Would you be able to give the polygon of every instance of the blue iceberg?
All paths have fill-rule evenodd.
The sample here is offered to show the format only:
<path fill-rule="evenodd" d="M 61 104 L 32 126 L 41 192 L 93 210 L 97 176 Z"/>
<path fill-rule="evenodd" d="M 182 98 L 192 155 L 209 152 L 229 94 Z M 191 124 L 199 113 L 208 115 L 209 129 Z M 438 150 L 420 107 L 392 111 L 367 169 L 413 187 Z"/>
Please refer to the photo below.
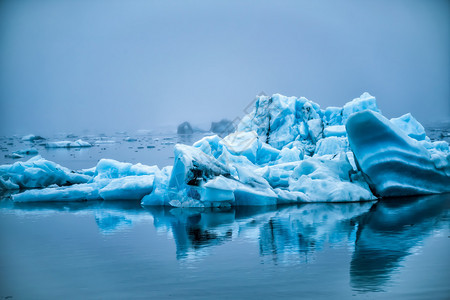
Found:
<path fill-rule="evenodd" d="M 427 139 L 422 126 L 410 115 L 390 121 L 378 113 L 367 110 L 355 114 L 350 117 L 346 125 L 350 146 L 355 156 L 358 165 L 375 195 L 382 197 L 405 196 L 450 192 L 450 152 L 447 144 L 437 143 L 432 143 Z"/>
<path fill-rule="evenodd" d="M 444 141 L 430 141 L 422 125 L 409 114 L 389 120 L 382 116 L 377 106 L 375 97 L 365 93 L 341 107 L 329 107 L 322 110 L 318 104 L 303 97 L 287 97 L 279 94 L 258 97 L 252 111 L 240 120 L 236 131 L 222 138 L 217 135 L 207 136 L 191 145 L 176 144 L 174 148 L 174 164 L 161 169 L 155 166 L 119 162 L 103 158 L 94 168 L 73 172 L 38 156 L 26 162 L 0 166 L 0 188 L 5 190 L 42 188 L 13 195 L 12 200 L 19 202 L 42 201 L 130 200 L 141 201 L 142 205 L 154 206 L 197 207 L 265 206 L 291 203 L 369 201 L 384 197 L 450 192 L 450 152 L 448 143 Z"/>

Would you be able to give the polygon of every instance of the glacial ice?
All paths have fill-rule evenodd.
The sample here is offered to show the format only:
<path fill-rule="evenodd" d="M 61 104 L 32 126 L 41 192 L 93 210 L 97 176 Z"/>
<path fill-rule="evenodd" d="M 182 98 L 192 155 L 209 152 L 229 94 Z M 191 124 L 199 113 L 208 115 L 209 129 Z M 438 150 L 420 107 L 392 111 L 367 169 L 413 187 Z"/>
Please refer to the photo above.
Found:
<path fill-rule="evenodd" d="M 38 157 L 11 165 L 0 166 L 0 189 L 45 188 L 40 190 L 30 190 L 12 196 L 14 201 L 58 201 L 107 200 L 140 200 L 142 205 L 185 207 L 265 206 L 289 203 L 312 202 L 332 202 L 374 200 L 378 197 L 385 197 L 450 192 L 450 149 L 446 141 L 432 141 L 428 138 L 422 125 L 409 114 L 389 120 L 383 117 L 376 104 L 376 99 L 367 92 L 341 107 L 330 107 L 323 109 L 316 103 L 305 98 L 289 97 L 277 94 L 270 96 L 258 96 L 253 110 L 240 121 L 236 131 L 222 138 L 217 135 L 207 136 L 196 142 L 192 146 L 180 144 L 174 146 L 174 165 L 160 169 L 155 166 L 125 163 L 103 158 L 94 168 L 74 172 Z M 67 147 L 67 142 L 55 142 L 63 147 Z M 80 146 L 86 142 L 80 141 L 74 142 Z"/>
<path fill-rule="evenodd" d="M 450 152 L 446 143 L 438 143 L 435 148 L 431 142 L 428 150 L 420 141 L 427 138 L 420 134 L 420 124 L 409 116 L 398 118 L 393 123 L 378 113 L 367 110 L 351 115 L 346 125 L 350 146 L 355 156 L 357 162 L 373 192 L 381 197 L 404 196 L 450 192 Z M 444 144 L 441 149 L 440 144 Z"/>
<path fill-rule="evenodd" d="M 4 165 L 0 166 L 0 189 L 18 189 L 43 188 L 55 184 L 59 186 L 86 183 L 90 180 L 89 176 L 73 172 L 68 169 L 50 161 L 44 159 L 38 155 L 25 162 L 17 162 L 11 165 Z"/>
<path fill-rule="evenodd" d="M 154 177 L 159 176 L 161 172 L 157 166 L 148 166 L 140 164 L 123 163 L 110 159 L 101 159 L 95 168 L 83 170 L 78 173 L 71 171 L 52 162 L 47 161 L 37 155 L 24 163 L 18 162 L 12 165 L 0 166 L 0 188 L 5 189 L 16 189 L 45 188 L 43 189 L 28 190 L 12 196 L 13 201 L 18 202 L 49 201 L 79 201 L 102 200 L 140 200 L 146 195 L 153 191 Z"/>
<path fill-rule="evenodd" d="M 154 175 L 144 175 L 138 176 L 134 175 L 120 178 L 112 179 L 106 186 L 99 190 L 100 197 L 104 200 L 140 200 L 146 195 L 151 193 L 153 189 Z"/>

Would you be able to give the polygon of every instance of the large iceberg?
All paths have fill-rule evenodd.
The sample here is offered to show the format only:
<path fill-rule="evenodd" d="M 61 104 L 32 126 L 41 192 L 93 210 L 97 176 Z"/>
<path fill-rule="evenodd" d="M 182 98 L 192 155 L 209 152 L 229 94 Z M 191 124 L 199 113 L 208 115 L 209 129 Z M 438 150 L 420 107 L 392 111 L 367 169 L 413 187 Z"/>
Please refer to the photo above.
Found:
<path fill-rule="evenodd" d="M 257 97 L 253 110 L 240 121 L 236 131 L 222 138 L 217 135 L 207 136 L 191 145 L 176 144 L 174 148 L 174 164 L 160 170 L 157 166 L 134 165 L 102 158 L 95 168 L 74 172 L 38 157 L 25 162 L 0 167 L 0 189 L 45 188 L 40 190 L 30 190 L 12 196 L 14 201 L 73 201 L 98 199 L 109 200 L 140 200 L 142 205 L 160 205 L 182 207 L 266 206 L 291 203 L 314 202 L 340 202 L 372 200 L 383 197 L 450 192 L 450 152 L 448 143 L 444 141 L 432 141 L 428 138 L 422 125 L 409 114 L 389 120 L 383 117 L 377 106 L 375 97 L 366 93 L 342 106 L 323 109 L 316 103 L 305 98 L 287 97 L 279 94 Z M 36 160 L 52 166 L 42 171 L 34 165 Z"/>

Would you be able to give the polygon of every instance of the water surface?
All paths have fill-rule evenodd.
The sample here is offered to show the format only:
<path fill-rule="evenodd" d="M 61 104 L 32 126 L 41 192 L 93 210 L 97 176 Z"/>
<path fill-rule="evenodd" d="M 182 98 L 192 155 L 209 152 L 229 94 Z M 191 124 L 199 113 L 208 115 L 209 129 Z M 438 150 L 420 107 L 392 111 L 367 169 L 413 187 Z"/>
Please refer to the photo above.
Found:
<path fill-rule="evenodd" d="M 309 204 L 294 206 L 229 209 L 225 210 L 209 209 L 144 208 L 135 202 L 104 202 L 15 204 L 6 199 L 1 201 L 0 218 L 1 243 L 0 258 L 1 282 L 0 297 L 12 296 L 18 299 L 117 299 L 140 298 L 226 299 L 233 298 L 263 299 L 280 297 L 284 299 L 319 298 L 446 299 L 450 296 L 448 254 L 450 249 L 449 194 L 375 202 L 332 204 Z"/>

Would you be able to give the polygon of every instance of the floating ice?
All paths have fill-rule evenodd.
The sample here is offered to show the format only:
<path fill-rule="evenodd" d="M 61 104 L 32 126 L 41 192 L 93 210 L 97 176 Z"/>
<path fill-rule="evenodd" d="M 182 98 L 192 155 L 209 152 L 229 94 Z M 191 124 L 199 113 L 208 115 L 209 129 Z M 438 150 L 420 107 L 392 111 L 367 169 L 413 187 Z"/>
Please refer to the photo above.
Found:
<path fill-rule="evenodd" d="M 18 150 L 14 152 L 15 154 L 24 155 L 34 155 L 38 154 L 38 150 L 37 150 L 33 148 L 28 148 L 30 149 L 26 149 Z"/>
<path fill-rule="evenodd" d="M 17 153 L 14 153 L 10 154 L 6 154 L 5 157 L 14 159 L 18 159 L 23 158 L 23 155 Z"/>
<path fill-rule="evenodd" d="M 17 162 L 11 165 L 4 165 L 0 166 L 0 189 L 36 188 L 43 188 L 55 184 L 59 186 L 89 182 L 90 177 L 79 173 L 71 172 L 70 170 L 55 163 L 44 159 L 40 156 L 36 156 L 25 162 Z"/>
<path fill-rule="evenodd" d="M 140 200 L 142 205 L 168 205 L 178 207 L 264 206 L 288 203 L 311 202 L 334 202 L 372 200 L 381 197 L 450 192 L 450 151 L 448 143 L 441 141 L 432 142 L 426 135 L 423 126 L 409 114 L 390 120 L 384 118 L 377 107 L 375 98 L 367 92 L 341 107 L 330 107 L 322 110 L 319 105 L 305 98 L 287 97 L 278 94 L 258 97 L 252 112 L 242 118 L 237 131 L 222 138 L 217 135 L 207 136 L 190 146 L 178 144 L 174 147 L 174 165 L 163 168 L 119 162 L 109 159 L 101 159 L 96 167 L 75 173 L 37 157 L 43 167 L 39 167 L 32 161 L 0 167 L 0 188 L 7 189 L 49 187 L 43 190 L 29 191 L 13 196 L 14 201 L 70 201 L 100 199 L 107 200 Z M 86 143 L 85 142 L 55 142 L 63 147 L 67 147 L 67 143 Z"/>
<path fill-rule="evenodd" d="M 44 140 L 44 138 L 40 136 L 32 134 L 30 134 L 22 137 L 22 141 L 28 141 L 32 142 L 40 140 Z"/>
<path fill-rule="evenodd" d="M 46 143 L 45 147 L 48 148 L 75 148 L 88 147 L 92 147 L 92 145 L 91 144 L 80 139 L 77 140 L 73 142 L 71 141 L 62 141 L 50 142 Z"/>

